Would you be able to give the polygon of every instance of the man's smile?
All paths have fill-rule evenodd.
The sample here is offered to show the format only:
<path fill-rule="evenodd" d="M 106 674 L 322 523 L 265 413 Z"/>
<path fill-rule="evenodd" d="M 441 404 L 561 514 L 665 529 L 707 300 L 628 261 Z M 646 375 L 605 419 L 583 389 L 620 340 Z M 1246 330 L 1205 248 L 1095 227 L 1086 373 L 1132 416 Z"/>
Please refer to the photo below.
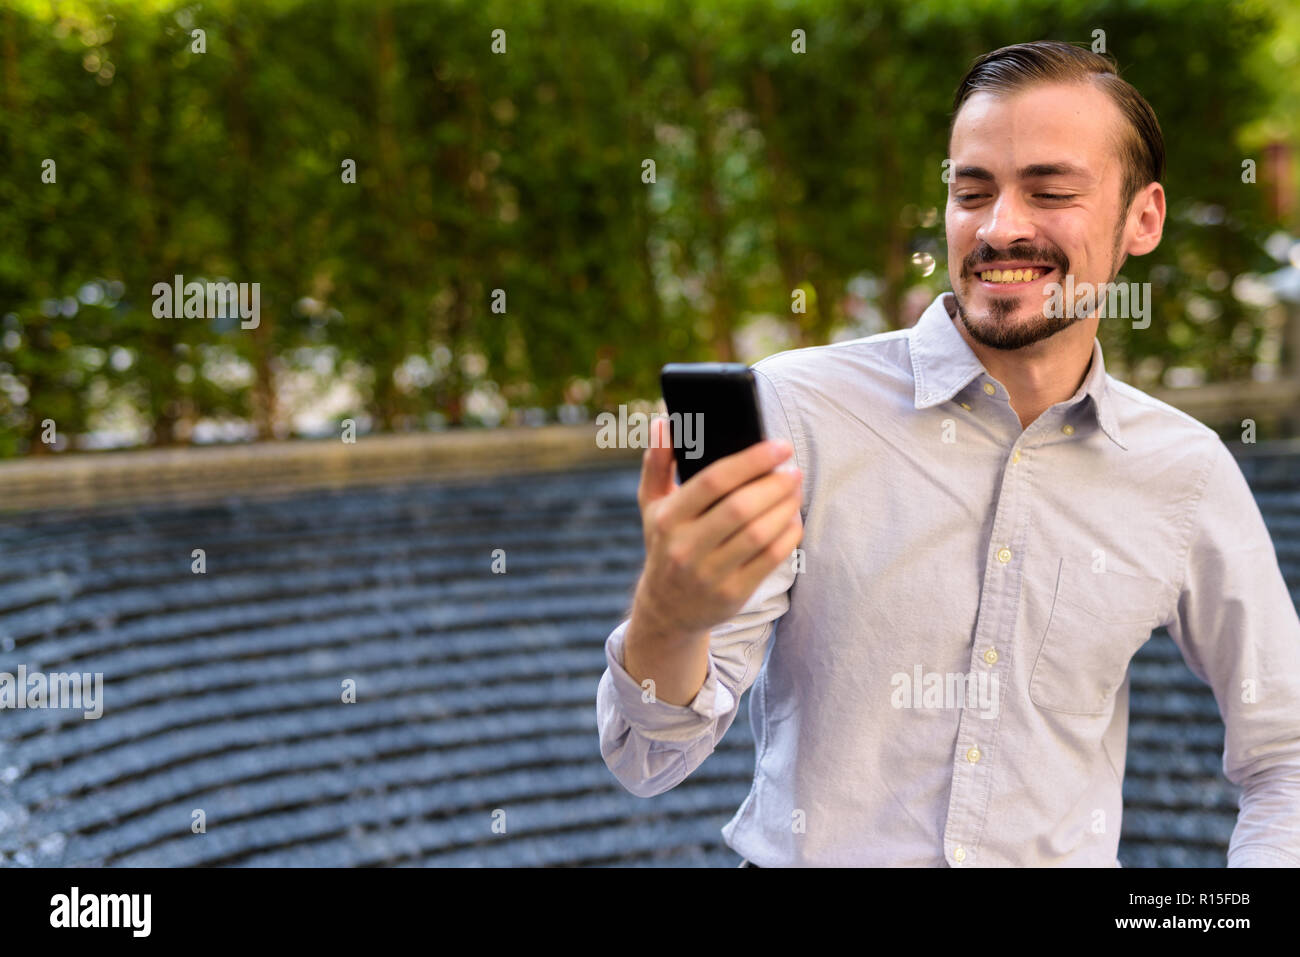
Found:
<path fill-rule="evenodd" d="M 1048 261 L 1027 258 L 1019 259 L 993 260 L 972 265 L 967 268 L 967 278 L 974 287 L 996 297 L 1017 297 L 1029 291 L 1041 291 L 1045 282 L 1059 281 L 1060 268 Z"/>
<path fill-rule="evenodd" d="M 988 266 L 982 266 L 973 272 L 980 286 L 993 292 L 1002 293 L 1026 289 L 1056 272 L 1055 268 L 1049 265 L 1007 264 L 992 264 Z"/>

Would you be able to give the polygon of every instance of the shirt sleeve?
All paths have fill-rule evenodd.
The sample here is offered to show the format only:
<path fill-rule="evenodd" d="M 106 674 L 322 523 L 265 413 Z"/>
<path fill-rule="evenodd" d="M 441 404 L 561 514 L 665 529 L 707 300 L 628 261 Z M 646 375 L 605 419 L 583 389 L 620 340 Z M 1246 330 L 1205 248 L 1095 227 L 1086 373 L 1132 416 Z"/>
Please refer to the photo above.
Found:
<path fill-rule="evenodd" d="M 680 783 L 704 761 L 734 722 L 742 694 L 755 682 L 778 622 L 789 606 L 789 592 L 796 578 L 795 561 L 787 558 L 763 581 L 735 617 L 711 629 L 707 675 L 696 697 L 684 707 L 652 698 L 623 668 L 623 643 L 629 620 L 621 621 L 605 642 L 606 669 L 597 688 L 596 710 L 601 752 L 607 766 L 630 793 L 646 798 L 665 792 Z M 781 401 L 767 376 L 756 371 L 755 379 L 766 438 L 786 440 L 796 449 L 795 462 L 802 468 Z M 805 510 L 810 482 L 805 470 L 804 484 Z"/>
<path fill-rule="evenodd" d="M 1300 620 L 1281 571 L 1272 542 L 1251 490 L 1230 451 L 1219 441 L 1196 515 L 1174 621 L 1168 627 L 1190 669 L 1212 687 L 1226 728 L 1223 768 L 1226 778 L 1242 788 L 1238 819 L 1229 844 L 1228 866 L 1300 866 Z"/>

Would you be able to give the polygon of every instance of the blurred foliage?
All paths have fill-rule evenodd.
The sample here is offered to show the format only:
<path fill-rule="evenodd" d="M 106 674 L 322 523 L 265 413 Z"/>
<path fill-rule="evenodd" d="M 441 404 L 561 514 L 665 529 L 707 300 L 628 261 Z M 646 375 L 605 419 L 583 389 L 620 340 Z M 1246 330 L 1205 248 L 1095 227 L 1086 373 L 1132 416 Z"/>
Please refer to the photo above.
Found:
<path fill-rule="evenodd" d="M 282 390 L 288 372 L 358 382 L 357 406 L 339 411 L 381 430 L 539 418 L 566 404 L 596 409 L 656 394 L 661 362 L 734 356 L 735 334 L 755 315 L 785 317 L 795 346 L 824 342 L 874 315 L 880 328 L 904 325 L 945 283 L 942 164 L 952 88 L 975 55 L 1008 43 L 1044 38 L 1089 42 L 1101 28 L 1126 77 L 1153 103 L 1168 139 L 1170 218 L 1162 247 L 1125 265 L 1125 279 L 1154 282 L 1158 312 L 1147 331 L 1107 325 L 1102 341 L 1120 363 L 1200 366 L 1211 380 L 1249 375 L 1260 334 L 1252 312 L 1221 279 L 1271 267 L 1259 244 L 1270 224 L 1261 187 L 1241 183 L 1242 131 L 1255 132 L 1295 90 L 1295 17 L 1283 17 L 1292 45 L 1279 38 L 1278 5 L 1156 0 L 980 0 L 954 5 L 938 0 L 729 0 L 705 5 L 682 1 L 276 2 L 9 4 L 0 19 L 0 456 L 49 450 L 39 439 L 45 419 L 72 439 L 133 414 L 154 445 L 186 441 L 197 421 L 246 420 L 261 437 L 285 435 Z M 154 318 L 152 286 L 173 277 L 260 283 L 261 325 L 242 330 L 236 320 Z M 791 290 L 808 292 L 809 311 L 791 316 Z M 807 53 L 790 50 L 795 29 L 806 30 Z M 56 160 L 57 182 L 42 183 L 44 160 Z M 356 161 L 356 184 L 342 182 L 343 161 Z M 206 52 L 192 52 L 192 30 L 205 30 Z M 505 30 L 506 53 L 491 51 L 496 29 Z M 644 161 L 655 161 L 655 183 L 642 182 Z M 491 309 L 496 289 L 506 292 L 505 313 Z M 1260 68 L 1270 52 L 1287 70 Z"/>

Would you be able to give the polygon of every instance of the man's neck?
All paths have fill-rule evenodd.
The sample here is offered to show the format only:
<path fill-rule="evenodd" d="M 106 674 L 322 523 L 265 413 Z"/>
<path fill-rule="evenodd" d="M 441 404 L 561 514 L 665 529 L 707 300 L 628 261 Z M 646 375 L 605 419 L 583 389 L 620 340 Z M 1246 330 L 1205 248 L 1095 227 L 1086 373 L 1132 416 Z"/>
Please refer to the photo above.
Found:
<path fill-rule="evenodd" d="M 1025 429 L 1052 405 L 1070 398 L 1077 392 L 1090 370 L 1095 320 L 1076 322 L 1047 339 L 1017 350 L 999 350 L 984 346 L 973 339 L 956 313 L 955 303 L 950 293 L 944 299 L 951 321 L 990 375 L 1007 388 L 1010 402 Z"/>

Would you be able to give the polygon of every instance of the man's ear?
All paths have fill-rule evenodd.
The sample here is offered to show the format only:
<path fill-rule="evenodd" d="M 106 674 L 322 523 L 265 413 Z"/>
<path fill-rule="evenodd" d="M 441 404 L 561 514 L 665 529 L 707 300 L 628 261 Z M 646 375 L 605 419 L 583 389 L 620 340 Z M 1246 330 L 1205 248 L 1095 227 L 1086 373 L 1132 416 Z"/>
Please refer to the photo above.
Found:
<path fill-rule="evenodd" d="M 1138 256 L 1146 254 L 1156 248 L 1161 240 L 1166 213 L 1165 196 L 1162 186 L 1157 182 L 1152 182 L 1136 195 L 1129 211 L 1129 224 L 1131 229 L 1136 223 L 1136 229 L 1124 250 L 1126 254 Z"/>

